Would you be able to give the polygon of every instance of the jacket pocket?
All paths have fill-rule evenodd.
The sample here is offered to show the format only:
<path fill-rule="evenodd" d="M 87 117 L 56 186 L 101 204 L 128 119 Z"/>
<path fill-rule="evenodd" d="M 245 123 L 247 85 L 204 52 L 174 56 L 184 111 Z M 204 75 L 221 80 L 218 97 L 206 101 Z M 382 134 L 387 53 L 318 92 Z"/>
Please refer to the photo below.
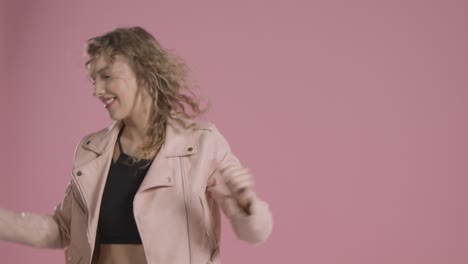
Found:
<path fill-rule="evenodd" d="M 70 246 L 65 249 L 65 257 L 66 263 L 71 264 L 77 264 L 81 263 L 82 257 L 77 251 L 74 247 L 73 247 Z"/>
<path fill-rule="evenodd" d="M 75 185 L 73 189 L 72 187 L 72 191 L 71 189 L 74 198 L 74 202 L 76 205 L 80 210 L 84 216 L 87 216 L 87 211 L 86 206 L 85 206 L 80 194 Z"/>
<path fill-rule="evenodd" d="M 214 234 L 213 229 L 210 211 L 208 207 L 206 205 L 202 196 L 199 196 L 199 200 L 202 212 L 203 212 L 203 221 L 205 230 L 205 234 L 208 241 L 208 245 L 209 245 L 211 250 L 214 250 L 218 247 L 217 242 Z"/>
<path fill-rule="evenodd" d="M 78 197 L 74 197 L 71 206 L 71 211 L 70 234 L 70 246 L 77 250 L 81 250 L 86 249 L 89 245 L 90 241 L 88 235 L 88 219 L 86 210 L 83 206 L 78 199 Z"/>

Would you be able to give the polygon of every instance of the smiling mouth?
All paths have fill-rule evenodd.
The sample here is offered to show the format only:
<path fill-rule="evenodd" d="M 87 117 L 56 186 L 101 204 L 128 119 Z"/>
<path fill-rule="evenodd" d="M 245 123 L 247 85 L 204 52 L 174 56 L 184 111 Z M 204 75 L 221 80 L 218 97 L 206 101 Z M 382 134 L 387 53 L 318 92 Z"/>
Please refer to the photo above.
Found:
<path fill-rule="evenodd" d="M 103 101 L 104 102 L 104 106 L 107 110 L 108 109 L 112 106 L 116 99 L 116 97 L 112 97 L 114 98 L 109 98 Z"/>

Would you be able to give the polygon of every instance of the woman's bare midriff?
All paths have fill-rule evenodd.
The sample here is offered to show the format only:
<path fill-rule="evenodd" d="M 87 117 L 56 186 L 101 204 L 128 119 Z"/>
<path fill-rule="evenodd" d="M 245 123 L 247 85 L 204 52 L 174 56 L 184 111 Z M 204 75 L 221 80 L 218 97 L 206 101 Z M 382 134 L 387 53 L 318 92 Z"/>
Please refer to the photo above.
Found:
<path fill-rule="evenodd" d="M 145 255 L 143 245 L 139 244 L 100 244 L 100 252 L 99 257 L 98 264 L 126 264 L 130 263 L 135 264 L 147 264 Z"/>

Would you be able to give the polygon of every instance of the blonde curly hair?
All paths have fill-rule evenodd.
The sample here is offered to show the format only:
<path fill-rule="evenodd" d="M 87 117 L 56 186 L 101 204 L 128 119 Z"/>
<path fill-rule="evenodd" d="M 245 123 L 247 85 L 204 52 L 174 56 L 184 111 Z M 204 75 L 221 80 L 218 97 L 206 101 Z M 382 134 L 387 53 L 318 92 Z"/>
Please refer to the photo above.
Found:
<path fill-rule="evenodd" d="M 93 75 L 93 69 L 92 65 L 99 56 L 104 56 L 113 64 L 116 55 L 125 56 L 130 62 L 131 66 L 135 72 L 140 86 L 146 89 L 153 100 L 150 108 L 149 119 L 150 124 L 145 137 L 143 147 L 139 149 L 143 155 L 143 159 L 152 159 L 151 153 L 158 153 L 165 140 L 166 127 L 168 119 L 180 114 L 187 118 L 193 118 L 203 114 L 208 110 L 208 106 L 205 108 L 201 108 L 199 99 L 195 96 L 194 89 L 199 87 L 189 81 L 189 68 L 182 60 L 161 46 L 154 36 L 141 27 L 119 27 L 105 34 L 91 38 L 86 42 L 85 50 L 90 59 L 85 64 L 88 74 Z M 134 158 L 134 162 L 141 160 Z"/>

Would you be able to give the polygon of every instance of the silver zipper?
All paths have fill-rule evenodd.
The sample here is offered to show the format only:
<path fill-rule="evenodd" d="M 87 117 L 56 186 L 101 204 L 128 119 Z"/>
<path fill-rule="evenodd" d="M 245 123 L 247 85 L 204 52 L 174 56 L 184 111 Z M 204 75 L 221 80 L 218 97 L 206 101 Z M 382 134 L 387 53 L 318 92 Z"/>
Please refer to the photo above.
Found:
<path fill-rule="evenodd" d="M 185 170 L 182 157 L 179 157 L 180 161 L 182 178 L 184 198 L 186 214 L 187 222 L 188 243 L 189 251 L 189 258 L 190 262 L 188 263 L 192 263 L 193 258 L 191 245 L 190 222 L 191 217 L 190 213 L 188 199 L 189 199 L 187 193 L 188 193 L 187 178 L 186 180 Z"/>

